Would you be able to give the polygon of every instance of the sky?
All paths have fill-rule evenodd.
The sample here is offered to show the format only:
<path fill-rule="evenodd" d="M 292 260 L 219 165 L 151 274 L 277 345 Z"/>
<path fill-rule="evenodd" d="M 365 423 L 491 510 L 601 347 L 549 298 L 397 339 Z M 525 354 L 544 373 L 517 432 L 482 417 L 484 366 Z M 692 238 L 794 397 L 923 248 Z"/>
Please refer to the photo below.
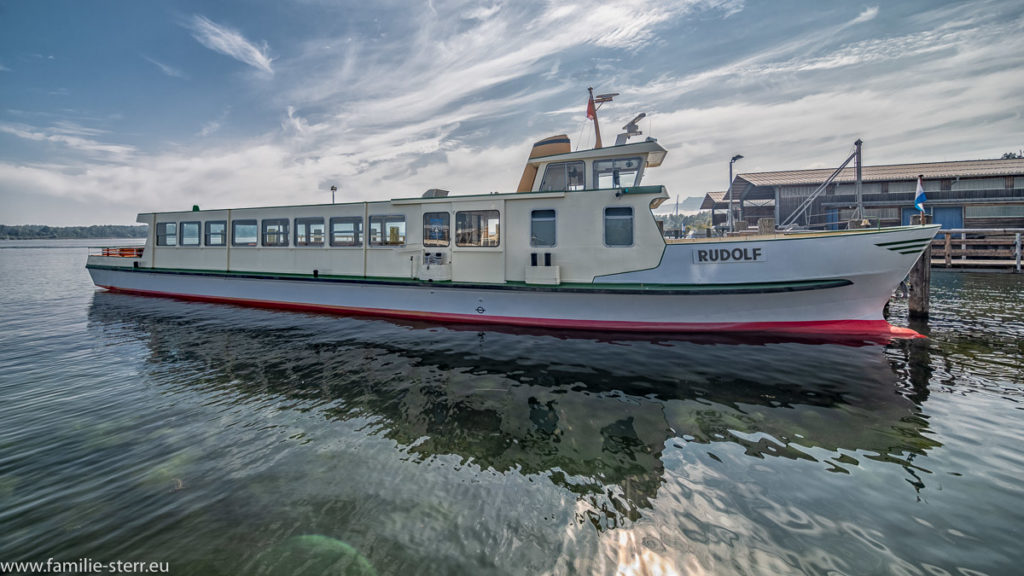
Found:
<path fill-rule="evenodd" d="M 569 134 L 574 150 L 594 147 L 593 127 L 586 119 L 587 88 L 621 94 L 599 110 L 603 140 L 610 143 L 628 120 L 645 111 L 640 128 L 670 151 L 663 165 L 646 173 L 645 184 L 664 184 L 674 200 L 728 187 L 729 158 L 741 153 L 735 173 L 838 166 L 861 137 L 867 165 L 994 158 L 1024 149 L 1024 3 L 1019 0 L 847 2 L 788 0 L 534 1 L 264 1 L 0 0 L 0 224 L 132 224 L 138 212 L 322 203 L 330 202 L 332 184 L 341 202 L 418 196 L 431 187 L 463 194 L 514 191 L 533 142 L 555 134 Z"/>

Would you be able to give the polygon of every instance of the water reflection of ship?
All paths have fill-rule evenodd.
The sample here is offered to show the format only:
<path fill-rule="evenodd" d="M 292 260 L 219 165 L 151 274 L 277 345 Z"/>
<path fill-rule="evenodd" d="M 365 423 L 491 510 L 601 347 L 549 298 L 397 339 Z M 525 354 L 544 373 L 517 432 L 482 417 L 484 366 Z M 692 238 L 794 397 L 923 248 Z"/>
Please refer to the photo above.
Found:
<path fill-rule="evenodd" d="M 404 325 L 386 321 L 273 312 L 96 293 L 89 317 L 95 330 L 123 329 L 146 340 L 149 362 L 177 372 L 191 389 L 229 389 L 243 393 L 241 398 L 273 394 L 302 402 L 339 421 L 359 416 L 377 421 L 375 429 L 421 460 L 451 453 L 486 470 L 542 475 L 593 505 L 590 519 L 598 528 L 637 518 L 656 496 L 665 474 L 661 456 L 669 442 L 685 447 L 725 442 L 743 445 L 748 456 L 817 460 L 837 471 L 851 465 L 851 453 L 908 466 L 907 458 L 939 445 L 929 437 L 918 404 L 927 392 L 900 390 L 899 376 L 880 346 L 855 347 L 824 344 L 673 339 L 610 341 L 582 338 L 577 334 L 480 332 Z"/>

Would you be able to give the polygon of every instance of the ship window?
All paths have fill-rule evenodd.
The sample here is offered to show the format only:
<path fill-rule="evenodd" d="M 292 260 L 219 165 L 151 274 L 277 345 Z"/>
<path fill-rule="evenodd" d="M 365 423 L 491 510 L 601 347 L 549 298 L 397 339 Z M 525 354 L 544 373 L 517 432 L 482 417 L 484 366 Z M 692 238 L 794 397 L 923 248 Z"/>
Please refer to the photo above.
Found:
<path fill-rule="evenodd" d="M 609 246 L 629 246 L 633 244 L 633 209 L 630 207 L 610 207 L 605 209 L 604 220 L 605 224 L 604 237 L 605 244 Z"/>
<path fill-rule="evenodd" d="M 331 233 L 330 242 L 331 246 L 362 246 L 362 231 L 363 221 L 361 217 L 335 217 L 330 219 Z"/>
<path fill-rule="evenodd" d="M 531 214 L 531 246 L 554 246 L 556 242 L 556 217 L 555 210 L 533 210 Z"/>
<path fill-rule="evenodd" d="M 456 213 L 456 246 L 478 246 L 495 247 L 500 245 L 500 233 L 499 210 L 481 210 L 477 211 L 462 211 Z"/>
<path fill-rule="evenodd" d="M 595 187 L 599 189 L 618 188 L 639 185 L 641 167 L 643 163 L 641 157 L 624 158 L 594 161 L 594 179 Z"/>
<path fill-rule="evenodd" d="M 258 238 L 258 225 L 255 219 L 249 220 L 238 220 L 232 221 L 232 246 L 256 246 Z"/>
<path fill-rule="evenodd" d="M 289 223 L 288 219 L 264 219 L 262 222 L 262 246 L 288 246 L 288 234 Z"/>
<path fill-rule="evenodd" d="M 562 191 L 563 190 L 579 190 L 584 189 L 585 185 L 584 178 L 585 169 L 583 160 L 573 162 L 561 162 L 548 164 L 546 168 L 539 188 L 541 191 L 552 190 Z"/>
<path fill-rule="evenodd" d="M 177 246 L 177 222 L 163 222 L 157 224 L 156 231 L 156 242 L 157 246 Z"/>
<path fill-rule="evenodd" d="M 226 221 L 209 221 L 205 223 L 205 246 L 222 246 L 226 245 Z"/>
<path fill-rule="evenodd" d="M 295 246 L 314 246 L 319 247 L 324 245 L 325 231 L 324 219 L 320 217 L 313 218 L 295 218 Z"/>
<path fill-rule="evenodd" d="M 406 238 L 406 224 L 404 215 L 378 215 L 369 217 L 369 242 L 371 246 L 400 246 L 405 244 Z"/>
<path fill-rule="evenodd" d="M 200 246 L 200 222 L 180 222 L 180 246 Z"/>
<path fill-rule="evenodd" d="M 433 247 L 447 247 L 450 243 L 450 214 L 447 212 L 429 212 L 423 214 L 423 245 Z"/>

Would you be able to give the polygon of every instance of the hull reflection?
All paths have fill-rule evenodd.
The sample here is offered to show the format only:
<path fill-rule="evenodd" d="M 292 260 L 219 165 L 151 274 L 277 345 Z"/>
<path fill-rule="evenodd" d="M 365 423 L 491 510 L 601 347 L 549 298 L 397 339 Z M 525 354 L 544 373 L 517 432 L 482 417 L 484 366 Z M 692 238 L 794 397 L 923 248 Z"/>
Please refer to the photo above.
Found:
<path fill-rule="evenodd" d="M 175 371 L 183 387 L 204 392 L 231 391 L 241 403 L 270 394 L 295 401 L 296 409 L 315 410 L 332 419 L 368 418 L 375 424 L 369 432 L 392 439 L 417 462 L 452 454 L 481 469 L 543 476 L 584 502 L 582 517 L 601 529 L 638 519 L 657 496 L 664 479 L 663 453 L 670 448 L 710 451 L 716 443 L 740 444 L 751 458 L 807 459 L 841 472 L 856 465 L 855 454 L 908 467 L 913 456 L 939 445 L 925 434 L 927 425 L 916 402 L 899 390 L 899 377 L 886 359 L 884 347 L 728 338 L 647 339 L 573 333 L 462 330 L 379 320 L 273 312 L 97 292 L 89 316 L 92 330 L 122 332 L 144 343 L 147 360 L 154 371 Z"/>

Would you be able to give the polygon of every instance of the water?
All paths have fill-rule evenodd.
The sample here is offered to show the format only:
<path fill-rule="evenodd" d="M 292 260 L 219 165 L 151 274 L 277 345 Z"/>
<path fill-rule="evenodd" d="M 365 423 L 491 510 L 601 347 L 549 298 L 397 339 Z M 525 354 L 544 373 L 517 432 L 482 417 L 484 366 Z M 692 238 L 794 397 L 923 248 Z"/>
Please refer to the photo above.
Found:
<path fill-rule="evenodd" d="M 486 330 L 268 311 L 95 292 L 84 268 L 87 242 L 0 242 L 0 561 L 164 561 L 172 574 L 1016 574 L 1024 560 L 1024 449 L 1024 277 L 934 272 L 933 318 L 918 326 L 930 339 L 891 344 L 794 342 L 729 338 L 647 339 L 595 334 Z M 892 322 L 905 324 L 905 307 L 894 303 Z"/>

